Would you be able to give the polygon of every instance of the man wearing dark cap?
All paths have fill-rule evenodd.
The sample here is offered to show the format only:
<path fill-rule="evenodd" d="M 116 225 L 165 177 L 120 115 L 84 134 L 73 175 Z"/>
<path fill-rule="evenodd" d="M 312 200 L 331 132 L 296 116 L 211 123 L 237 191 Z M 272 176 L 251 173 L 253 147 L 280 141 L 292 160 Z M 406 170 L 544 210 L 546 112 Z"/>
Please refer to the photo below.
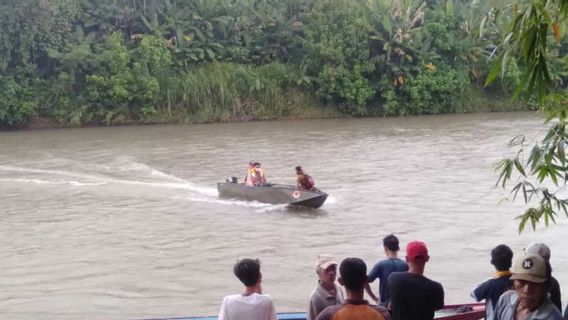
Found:
<path fill-rule="evenodd" d="M 434 311 L 440 309 L 444 306 L 444 292 L 441 284 L 431 280 L 424 276 L 424 271 L 425 265 L 429 260 L 428 250 L 424 242 L 418 241 L 411 241 L 406 248 L 406 260 L 409 266 L 409 272 L 395 272 L 390 275 L 388 281 L 388 287 L 391 297 L 390 309 L 393 320 L 430 320 L 434 319 Z"/>
<path fill-rule="evenodd" d="M 513 252 L 508 246 L 501 244 L 492 249 L 491 254 L 491 264 L 495 266 L 496 271 L 495 275 L 490 279 L 484 282 L 474 289 L 471 295 L 477 302 L 484 300 L 486 301 L 486 320 L 493 320 L 495 307 L 501 295 L 502 294 L 512 288 L 512 284 L 510 268 L 512 264 Z"/>
<path fill-rule="evenodd" d="M 562 320 L 562 316 L 559 310 L 549 298 L 548 293 L 550 285 L 550 278 L 551 270 L 550 266 L 543 258 L 538 255 L 525 253 L 516 260 L 512 270 L 512 277 L 514 284 L 514 290 L 505 292 L 500 298 L 495 309 L 495 320 L 516 320 L 520 319 L 535 320 L 539 319 L 556 320 Z"/>
<path fill-rule="evenodd" d="M 341 262 L 339 283 L 345 287 L 347 299 L 343 305 L 330 306 L 323 310 L 315 320 L 349 320 L 353 319 L 362 320 L 390 320 L 390 316 L 388 312 L 384 307 L 371 305 L 364 299 L 364 288 L 367 281 L 367 270 L 366 265 L 360 258 L 347 258 Z"/>

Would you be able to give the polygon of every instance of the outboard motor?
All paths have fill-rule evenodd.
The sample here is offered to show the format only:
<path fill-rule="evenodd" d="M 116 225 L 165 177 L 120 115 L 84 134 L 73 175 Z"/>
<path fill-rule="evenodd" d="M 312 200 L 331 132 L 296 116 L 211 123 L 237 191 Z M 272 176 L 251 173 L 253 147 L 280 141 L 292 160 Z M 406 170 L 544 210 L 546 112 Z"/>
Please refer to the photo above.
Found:
<path fill-rule="evenodd" d="M 238 183 L 238 179 L 237 177 L 231 176 L 232 177 L 227 177 L 226 180 L 227 183 Z"/>

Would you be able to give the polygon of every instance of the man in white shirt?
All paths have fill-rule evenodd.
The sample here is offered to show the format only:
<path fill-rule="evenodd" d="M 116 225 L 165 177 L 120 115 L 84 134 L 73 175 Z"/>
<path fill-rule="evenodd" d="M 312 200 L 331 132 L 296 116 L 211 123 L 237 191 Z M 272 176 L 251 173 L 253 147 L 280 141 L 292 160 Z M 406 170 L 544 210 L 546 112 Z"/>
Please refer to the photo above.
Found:
<path fill-rule="evenodd" d="M 219 314 L 218 320 L 277 320 L 274 304 L 269 295 L 263 294 L 261 285 L 262 275 L 260 272 L 260 264 L 258 259 L 242 259 L 235 264 L 233 270 L 238 279 L 245 285 L 245 289 L 244 293 L 231 295 L 224 297 Z"/>

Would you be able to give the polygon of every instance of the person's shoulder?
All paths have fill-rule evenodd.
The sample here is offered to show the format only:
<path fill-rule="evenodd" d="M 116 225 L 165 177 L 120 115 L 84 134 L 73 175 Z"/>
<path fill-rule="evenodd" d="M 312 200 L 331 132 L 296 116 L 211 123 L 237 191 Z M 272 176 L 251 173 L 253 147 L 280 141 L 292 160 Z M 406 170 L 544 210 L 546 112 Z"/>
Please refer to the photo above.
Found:
<path fill-rule="evenodd" d="M 234 301 L 241 300 L 243 296 L 240 294 L 230 294 L 232 295 L 228 295 L 223 298 L 223 304 L 228 305 L 226 304 L 230 304 Z"/>
<path fill-rule="evenodd" d="M 496 307 L 497 308 L 501 307 L 510 303 L 516 303 L 516 294 L 517 294 L 515 290 L 509 290 L 505 292 L 500 296 L 498 301 Z"/>
<path fill-rule="evenodd" d="M 342 305 L 331 305 L 333 306 L 329 306 L 322 310 L 316 318 L 316 320 L 325 320 L 332 319 L 333 315 L 340 309 L 344 306 Z"/>
<path fill-rule="evenodd" d="M 397 272 L 392 272 L 389 276 L 389 282 L 391 278 L 394 279 L 400 279 L 404 278 L 409 277 L 409 273 L 405 271 L 395 271 Z"/>
<path fill-rule="evenodd" d="M 267 294 L 255 294 L 255 300 L 268 302 L 272 303 L 273 300 L 272 299 L 271 295 Z"/>
<path fill-rule="evenodd" d="M 409 278 L 409 273 L 405 271 L 397 271 L 389 274 L 388 279 L 388 285 L 394 284 L 396 282 L 402 282 Z"/>
<path fill-rule="evenodd" d="M 441 283 L 437 281 L 433 280 L 429 278 L 426 278 L 432 286 L 439 288 L 441 288 L 443 291 L 443 287 Z"/>
<path fill-rule="evenodd" d="M 384 307 L 379 305 L 368 305 L 371 307 L 375 310 L 379 312 L 383 317 L 385 320 L 389 320 L 390 318 L 390 314 L 388 310 Z"/>

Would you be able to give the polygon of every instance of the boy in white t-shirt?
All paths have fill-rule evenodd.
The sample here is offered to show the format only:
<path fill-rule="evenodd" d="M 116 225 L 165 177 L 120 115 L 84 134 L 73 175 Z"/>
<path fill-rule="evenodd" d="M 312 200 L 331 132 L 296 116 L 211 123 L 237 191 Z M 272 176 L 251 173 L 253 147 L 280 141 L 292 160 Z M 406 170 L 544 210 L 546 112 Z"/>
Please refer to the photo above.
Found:
<path fill-rule="evenodd" d="M 245 293 L 230 295 L 224 297 L 219 314 L 218 320 L 275 320 L 277 319 L 274 305 L 269 295 L 262 294 L 262 288 L 261 284 L 262 276 L 260 272 L 260 264 L 258 259 L 242 259 L 235 264 L 233 269 L 234 273 L 245 286 Z"/>

